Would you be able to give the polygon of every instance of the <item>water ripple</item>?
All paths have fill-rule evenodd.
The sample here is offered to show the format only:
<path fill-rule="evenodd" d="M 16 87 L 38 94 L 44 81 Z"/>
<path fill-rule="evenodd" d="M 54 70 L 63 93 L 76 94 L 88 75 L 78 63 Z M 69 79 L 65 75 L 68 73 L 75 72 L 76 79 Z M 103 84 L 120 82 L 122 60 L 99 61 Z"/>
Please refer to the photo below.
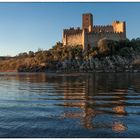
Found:
<path fill-rule="evenodd" d="M 1 73 L 0 90 L 0 137 L 68 137 L 98 137 L 102 136 L 107 137 L 125 137 L 129 136 L 134 137 L 140 137 L 139 133 L 140 129 L 139 127 L 140 121 L 139 117 L 140 113 L 140 81 L 139 83 L 140 74 L 94 74 L 86 75 L 88 74 L 60 75 L 51 74 L 49 75 L 43 73 L 37 74 L 19 74 L 15 73 L 11 74 Z"/>

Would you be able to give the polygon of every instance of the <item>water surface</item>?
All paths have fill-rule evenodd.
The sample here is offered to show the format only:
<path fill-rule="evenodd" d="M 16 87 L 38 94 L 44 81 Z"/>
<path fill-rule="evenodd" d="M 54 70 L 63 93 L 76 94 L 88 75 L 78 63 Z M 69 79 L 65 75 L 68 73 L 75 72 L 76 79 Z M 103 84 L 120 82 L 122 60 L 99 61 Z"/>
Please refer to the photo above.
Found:
<path fill-rule="evenodd" d="M 140 90 L 140 74 L 138 73 L 129 74 L 119 73 L 109 73 L 105 74 L 101 73 L 91 74 L 49 74 L 37 73 L 39 74 L 31 73 L 0 73 L 0 137 L 41 137 L 39 138 L 46 137 L 102 137 L 140 137 Z"/>

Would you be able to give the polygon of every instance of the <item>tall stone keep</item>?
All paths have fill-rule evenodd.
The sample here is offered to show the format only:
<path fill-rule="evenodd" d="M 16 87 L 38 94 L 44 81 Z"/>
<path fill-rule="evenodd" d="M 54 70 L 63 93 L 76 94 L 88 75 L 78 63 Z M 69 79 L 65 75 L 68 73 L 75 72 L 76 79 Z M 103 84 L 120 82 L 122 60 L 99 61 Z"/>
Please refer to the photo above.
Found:
<path fill-rule="evenodd" d="M 87 29 L 88 31 L 92 31 L 93 25 L 93 17 L 91 13 L 85 13 L 87 14 L 82 14 L 82 29 Z"/>

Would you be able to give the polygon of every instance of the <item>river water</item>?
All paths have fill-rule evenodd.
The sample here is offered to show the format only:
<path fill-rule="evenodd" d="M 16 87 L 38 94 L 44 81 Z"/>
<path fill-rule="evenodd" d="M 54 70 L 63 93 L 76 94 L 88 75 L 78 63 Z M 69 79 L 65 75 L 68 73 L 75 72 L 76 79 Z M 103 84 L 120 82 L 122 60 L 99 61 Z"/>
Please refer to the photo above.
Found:
<path fill-rule="evenodd" d="M 94 137 L 98 137 L 102 138 L 107 137 L 140 137 L 140 73 L 110 73 L 102 74 L 104 73 L 86 74 L 51 74 L 37 73 L 39 74 L 31 73 L 0 73 L 0 137 L 30 137 L 34 138 L 51 137 L 55 138 L 59 137 Z"/>

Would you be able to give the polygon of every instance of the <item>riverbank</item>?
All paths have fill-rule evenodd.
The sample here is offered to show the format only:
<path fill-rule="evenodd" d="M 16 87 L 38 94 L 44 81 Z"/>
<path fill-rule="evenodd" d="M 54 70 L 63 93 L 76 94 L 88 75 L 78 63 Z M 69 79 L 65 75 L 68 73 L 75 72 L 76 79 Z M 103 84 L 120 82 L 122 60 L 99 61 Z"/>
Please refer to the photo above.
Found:
<path fill-rule="evenodd" d="M 137 58 L 130 59 L 116 55 L 112 56 L 108 56 L 103 58 L 92 58 L 85 60 L 67 59 L 63 61 L 60 62 L 58 61 L 54 63 L 50 63 L 52 62 L 42 65 L 44 64 L 33 64 L 32 66 L 32 62 L 30 65 L 25 63 L 24 65 L 19 65 L 19 62 L 22 60 L 18 61 L 16 60 L 15 67 L 11 66 L 7 67 L 7 62 L 8 64 L 12 62 L 12 64 L 15 60 L 6 60 L 1 66 L 1 63 L 0 62 L 1 67 L 0 68 L 0 72 L 27 72 L 31 73 L 36 72 L 55 73 L 92 73 L 96 72 L 100 73 L 105 72 L 105 73 L 112 72 L 140 72 L 140 60 L 137 56 Z M 22 63 L 24 63 L 24 58 Z"/>
<path fill-rule="evenodd" d="M 131 57 L 131 59 L 117 55 L 112 55 L 114 56 L 108 56 L 104 57 L 96 58 L 91 57 L 91 58 L 83 60 L 75 59 L 66 59 L 62 61 L 49 62 L 45 65 L 41 64 L 31 65 L 24 65 L 17 68 L 17 71 L 20 72 L 52 72 L 63 73 L 82 72 L 89 72 L 87 73 L 94 72 L 139 72 L 140 70 L 140 60 L 139 56 Z"/>

